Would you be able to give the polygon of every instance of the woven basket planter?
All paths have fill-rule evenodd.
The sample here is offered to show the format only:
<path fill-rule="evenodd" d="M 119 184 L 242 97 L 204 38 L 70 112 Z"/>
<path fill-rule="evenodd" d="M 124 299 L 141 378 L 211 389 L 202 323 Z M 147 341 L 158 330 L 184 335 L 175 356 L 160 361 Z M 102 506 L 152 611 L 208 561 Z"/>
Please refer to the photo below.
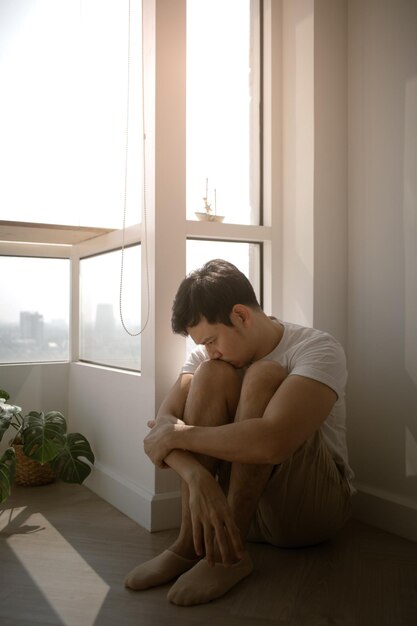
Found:
<path fill-rule="evenodd" d="M 23 486 L 35 486 L 48 484 L 54 482 L 56 479 L 56 475 L 51 468 L 48 463 L 41 465 L 40 463 L 28 458 L 23 451 L 23 445 L 15 444 L 13 445 L 16 455 L 16 467 L 15 480 L 16 484 Z"/>

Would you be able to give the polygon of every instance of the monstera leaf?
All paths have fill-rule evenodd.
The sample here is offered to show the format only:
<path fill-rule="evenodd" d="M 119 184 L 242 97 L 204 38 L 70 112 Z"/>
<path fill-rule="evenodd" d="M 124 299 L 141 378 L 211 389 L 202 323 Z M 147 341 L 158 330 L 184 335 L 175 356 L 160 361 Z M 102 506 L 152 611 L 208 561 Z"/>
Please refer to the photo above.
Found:
<path fill-rule="evenodd" d="M 52 468 L 64 482 L 81 484 L 91 472 L 91 467 L 86 462 L 80 459 L 86 459 L 94 465 L 95 459 L 89 443 L 85 437 L 79 433 L 69 433 L 66 437 L 64 446 L 60 454 L 50 462 Z"/>
<path fill-rule="evenodd" d="M 15 473 L 15 452 L 13 448 L 8 448 L 3 454 L 0 459 L 0 503 L 9 497 L 11 492 L 11 486 L 13 482 Z"/>
<path fill-rule="evenodd" d="M 26 456 L 43 464 L 53 459 L 61 453 L 65 444 L 66 436 L 66 421 L 63 415 L 59 412 L 55 411 L 51 411 L 45 414 L 32 411 L 25 418 L 25 425 L 22 433 L 23 449 Z"/>

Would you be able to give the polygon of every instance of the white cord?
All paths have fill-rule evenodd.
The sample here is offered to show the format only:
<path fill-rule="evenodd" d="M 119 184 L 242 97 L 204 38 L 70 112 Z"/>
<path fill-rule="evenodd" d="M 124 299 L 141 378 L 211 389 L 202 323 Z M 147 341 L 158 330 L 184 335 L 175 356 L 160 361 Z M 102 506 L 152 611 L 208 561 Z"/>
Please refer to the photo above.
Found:
<path fill-rule="evenodd" d="M 143 174 L 143 232 L 142 243 L 144 243 L 144 250 L 147 300 L 147 309 L 145 322 L 138 332 L 134 333 L 129 330 L 126 325 L 123 318 L 122 303 L 124 264 L 125 233 L 127 202 L 128 162 L 129 144 L 129 124 L 130 102 L 130 76 L 131 54 L 131 9 L 130 0 L 128 0 L 128 27 L 127 50 L 127 97 L 126 120 L 125 164 L 123 214 L 120 285 L 119 300 L 119 309 L 121 324 L 126 333 L 133 337 L 139 336 L 144 331 L 148 324 L 150 313 L 150 295 L 149 274 L 147 228 L 146 177 L 146 156 L 145 107 L 144 52 L 144 31 L 143 0 L 142 1 L 142 39 L 141 43 L 142 71 L 142 127 L 143 131 L 142 148 Z"/>

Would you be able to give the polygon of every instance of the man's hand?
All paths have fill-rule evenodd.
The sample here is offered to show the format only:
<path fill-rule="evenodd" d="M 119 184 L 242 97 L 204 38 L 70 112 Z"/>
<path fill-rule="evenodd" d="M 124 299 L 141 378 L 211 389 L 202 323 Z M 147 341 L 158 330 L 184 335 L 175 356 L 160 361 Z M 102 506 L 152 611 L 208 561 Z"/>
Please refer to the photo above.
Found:
<path fill-rule="evenodd" d="M 172 420 L 164 418 L 160 419 L 158 417 L 158 421 L 152 420 L 148 421 L 148 425 L 151 429 L 144 441 L 144 451 L 153 463 L 158 467 L 163 468 L 167 467 L 164 460 L 175 447 L 173 440 L 173 436 L 178 429 L 187 428 L 182 420 L 175 418 Z"/>
<path fill-rule="evenodd" d="M 200 555 L 205 555 L 209 564 L 214 565 L 216 557 L 221 559 L 224 564 L 231 564 L 240 559 L 243 553 L 243 547 L 239 530 L 235 523 L 224 493 L 214 477 L 192 457 L 193 461 L 192 467 L 183 473 L 177 467 L 176 470 L 187 483 L 189 490 L 189 502 L 193 531 L 193 539 L 196 552 Z M 164 460 L 175 448 L 174 437 L 177 430 L 192 428 L 180 420 L 164 420 L 151 420 L 147 423 L 151 430 L 144 440 L 144 450 L 155 465 L 162 468 L 168 467 Z M 219 551 L 216 555 L 216 546 Z"/>
<path fill-rule="evenodd" d="M 164 463 L 165 457 L 170 453 L 173 448 L 170 442 L 170 437 L 175 427 L 175 424 L 165 423 L 157 424 L 154 420 L 150 420 L 147 425 L 152 429 L 150 431 L 144 440 L 144 451 L 150 459 L 157 467 L 164 468 L 168 466 Z"/>
<path fill-rule="evenodd" d="M 209 564 L 214 565 L 216 558 L 215 547 L 217 546 L 221 560 L 225 564 L 231 564 L 242 558 L 243 548 L 239 530 L 235 523 L 224 493 L 212 475 L 202 467 L 202 471 L 196 472 L 188 483 L 189 491 L 189 504 L 192 522 L 194 547 L 198 555 L 205 555 Z"/>

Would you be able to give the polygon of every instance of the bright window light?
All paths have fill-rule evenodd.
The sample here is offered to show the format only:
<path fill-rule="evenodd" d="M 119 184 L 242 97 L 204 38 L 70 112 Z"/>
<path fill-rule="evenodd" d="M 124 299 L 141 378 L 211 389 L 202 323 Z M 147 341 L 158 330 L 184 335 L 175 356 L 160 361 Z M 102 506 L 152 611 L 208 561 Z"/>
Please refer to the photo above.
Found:
<path fill-rule="evenodd" d="M 2 220 L 116 228 L 121 228 L 123 220 L 128 58 L 128 0 L 67 0 L 51 1 L 27 0 L 20 2 L 6 0 L 2 3 L 0 25 L 0 83 L 3 89 L 0 104 L 0 201 Z M 129 168 L 126 225 L 140 222 L 141 208 L 141 53 L 141 0 L 131 0 L 131 59 Z"/>
<path fill-rule="evenodd" d="M 212 259 L 220 258 L 232 263 L 242 272 L 248 277 L 254 289 L 259 303 L 262 304 L 261 283 L 261 244 L 256 243 L 225 241 L 206 240 L 196 239 L 188 239 L 186 246 L 186 270 L 187 274 L 194 270 L 199 268 Z M 186 346 L 187 355 L 195 348 L 195 344 L 190 337 L 187 337 Z"/>
<path fill-rule="evenodd" d="M 246 224 L 258 224 L 260 200 L 260 55 L 259 2 L 255 0 L 187 0 L 187 85 L 186 90 L 187 164 L 187 219 L 196 219 L 196 212 L 205 212 L 205 196 L 213 214 L 224 216 L 224 222 Z"/>
<path fill-rule="evenodd" d="M 68 259 L 41 258 L 0 256 L 0 274 L 3 280 L 0 313 L 0 363 L 14 363 L 68 361 L 69 357 L 69 305 L 70 265 Z"/>
<path fill-rule="evenodd" d="M 116 250 L 80 260 L 80 360 L 118 368 L 139 371 L 141 367 L 141 336 L 132 336 L 125 331 L 121 323 L 119 307 L 121 250 Z M 123 321 L 128 330 L 134 334 L 140 330 L 141 322 L 141 245 L 135 245 L 124 250 L 122 302 Z"/>

